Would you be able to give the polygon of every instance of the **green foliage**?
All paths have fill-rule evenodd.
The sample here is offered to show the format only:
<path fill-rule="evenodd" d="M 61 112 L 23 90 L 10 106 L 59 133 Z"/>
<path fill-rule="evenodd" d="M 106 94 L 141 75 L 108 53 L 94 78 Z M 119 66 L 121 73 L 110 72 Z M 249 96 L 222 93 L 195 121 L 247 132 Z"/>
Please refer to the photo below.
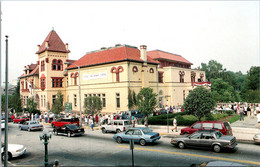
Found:
<path fill-rule="evenodd" d="M 225 112 L 230 116 L 234 114 L 234 111 L 233 110 L 229 110 Z"/>
<path fill-rule="evenodd" d="M 157 96 L 154 92 L 153 94 L 153 89 L 148 87 L 149 88 L 142 88 L 138 94 L 137 97 L 137 104 L 138 108 L 144 116 L 147 116 L 151 114 L 152 112 L 153 114 L 154 109 L 157 104 L 156 96 Z"/>
<path fill-rule="evenodd" d="M 63 96 L 61 92 L 62 91 L 58 91 L 56 97 L 56 98 L 53 104 L 52 103 L 52 108 L 51 109 L 53 113 L 58 114 L 61 112 L 62 112 L 63 108 Z"/>
<path fill-rule="evenodd" d="M 236 114 L 234 115 L 232 115 L 234 116 L 228 119 L 228 120 L 230 124 L 234 122 L 235 122 L 240 119 L 240 116 Z"/>
<path fill-rule="evenodd" d="M 148 119 L 148 123 L 152 125 L 167 125 L 167 114 L 161 114 L 161 115 L 150 117 Z M 187 114 L 184 112 L 177 112 L 179 113 L 174 113 L 168 114 L 168 118 L 170 121 L 168 122 L 172 122 L 173 118 L 179 116 Z"/>
<path fill-rule="evenodd" d="M 97 96 L 87 96 L 89 97 L 85 98 L 84 103 L 84 111 L 86 114 L 90 114 L 94 116 L 96 114 L 100 113 L 101 109 L 102 111 L 102 106 L 101 99 Z"/>
<path fill-rule="evenodd" d="M 129 110 L 134 109 L 135 109 L 137 105 L 137 101 L 135 92 L 130 90 L 129 88 L 128 90 L 128 106 Z"/>
<path fill-rule="evenodd" d="M 14 95 L 11 96 L 9 103 L 10 103 L 10 107 L 14 109 L 15 109 L 16 112 L 20 112 L 22 109 L 22 104 L 20 94 L 20 86 L 19 82 L 20 82 L 18 79 L 17 86 L 15 89 Z"/>
<path fill-rule="evenodd" d="M 36 110 L 37 104 L 38 103 L 34 102 L 34 97 L 32 96 L 33 97 L 29 97 L 27 101 L 27 108 L 29 112 L 29 113 L 33 113 L 34 110 Z"/>
<path fill-rule="evenodd" d="M 202 117 L 209 114 L 212 109 L 213 111 L 214 105 L 215 107 L 215 102 L 210 91 L 203 87 L 198 87 L 196 88 L 190 92 L 188 96 L 185 100 L 184 105 L 184 109 L 187 113 L 187 114 L 196 116 L 200 121 Z"/>

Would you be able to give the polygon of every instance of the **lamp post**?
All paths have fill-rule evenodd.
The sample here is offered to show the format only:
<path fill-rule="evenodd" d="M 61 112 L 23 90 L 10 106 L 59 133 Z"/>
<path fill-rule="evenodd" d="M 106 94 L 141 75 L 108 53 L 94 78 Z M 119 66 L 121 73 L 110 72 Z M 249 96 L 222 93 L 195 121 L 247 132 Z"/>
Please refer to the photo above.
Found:
<path fill-rule="evenodd" d="M 79 121 L 80 125 L 81 127 L 82 125 L 82 116 L 81 101 L 81 90 L 80 75 L 80 66 L 77 65 L 77 64 L 70 62 L 64 62 L 64 64 L 72 64 L 78 67 L 79 79 L 79 83 L 78 87 L 79 91 L 79 100 L 80 114 L 80 120 L 79 118 L 80 122 Z"/>
<path fill-rule="evenodd" d="M 40 139 L 40 140 L 44 140 L 43 145 L 44 143 L 45 148 L 45 152 L 44 165 L 46 167 L 48 166 L 48 147 L 47 146 L 49 142 L 48 141 L 51 137 L 51 133 L 46 129 L 44 129 L 42 134 L 39 135 Z"/>

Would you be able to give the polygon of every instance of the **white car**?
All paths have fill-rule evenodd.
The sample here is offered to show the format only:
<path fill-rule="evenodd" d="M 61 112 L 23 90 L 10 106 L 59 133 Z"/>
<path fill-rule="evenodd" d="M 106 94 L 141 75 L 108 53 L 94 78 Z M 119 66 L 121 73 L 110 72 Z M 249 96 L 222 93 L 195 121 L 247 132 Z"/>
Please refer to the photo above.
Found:
<path fill-rule="evenodd" d="M 256 144 L 260 144 L 260 133 L 256 134 L 255 135 L 253 138 L 253 139 Z"/>
<path fill-rule="evenodd" d="M 16 144 L 8 144 L 8 161 L 15 157 L 18 157 L 22 155 L 26 152 L 26 147 L 22 145 Z M 2 160 L 4 160 L 4 143 L 2 143 L 1 151 L 2 155 Z"/>
<path fill-rule="evenodd" d="M 1 129 L 5 129 L 5 120 L 1 120 Z"/>
<path fill-rule="evenodd" d="M 130 120 L 111 120 L 111 123 L 106 124 L 102 125 L 101 129 L 102 131 L 102 133 L 110 132 L 114 132 L 119 133 L 123 131 L 127 131 L 128 129 L 132 128 L 132 124 Z"/>

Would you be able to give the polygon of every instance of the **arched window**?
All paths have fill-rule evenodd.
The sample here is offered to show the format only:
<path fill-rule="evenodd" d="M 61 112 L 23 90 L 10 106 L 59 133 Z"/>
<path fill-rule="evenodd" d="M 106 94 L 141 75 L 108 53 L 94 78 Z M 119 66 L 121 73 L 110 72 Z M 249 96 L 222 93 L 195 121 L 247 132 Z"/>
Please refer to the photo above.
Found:
<path fill-rule="evenodd" d="M 40 79 L 41 83 L 41 90 L 44 91 L 46 86 L 45 81 L 46 78 L 44 74 L 42 74 Z"/>
<path fill-rule="evenodd" d="M 184 83 L 184 78 L 185 72 L 183 71 L 179 71 L 180 79 L 180 83 Z"/>
<path fill-rule="evenodd" d="M 63 70 L 63 64 L 62 60 L 58 60 L 57 63 L 57 70 Z"/>
<path fill-rule="evenodd" d="M 149 72 L 152 73 L 154 73 L 154 69 L 152 68 L 150 68 Z"/>
<path fill-rule="evenodd" d="M 77 71 L 74 76 L 74 85 L 77 85 L 77 79 L 79 75 Z"/>
<path fill-rule="evenodd" d="M 52 70 L 57 70 L 57 60 L 55 59 L 53 59 L 52 64 Z"/>
<path fill-rule="evenodd" d="M 138 68 L 135 66 L 133 66 L 132 71 L 134 72 L 138 72 Z"/>
<path fill-rule="evenodd" d="M 116 82 L 120 82 L 119 75 L 119 73 L 123 72 L 124 70 L 122 66 L 118 66 L 116 69 L 116 67 L 112 67 L 111 69 L 111 73 L 116 73 Z"/>

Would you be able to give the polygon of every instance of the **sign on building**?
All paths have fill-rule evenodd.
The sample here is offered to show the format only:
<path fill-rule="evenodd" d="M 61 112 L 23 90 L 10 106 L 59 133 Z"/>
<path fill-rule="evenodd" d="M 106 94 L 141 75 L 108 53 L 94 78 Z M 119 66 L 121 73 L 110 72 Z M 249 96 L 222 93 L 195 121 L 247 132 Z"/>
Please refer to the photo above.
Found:
<path fill-rule="evenodd" d="M 65 105 L 65 113 L 72 113 L 72 103 L 70 103 L 66 102 Z"/>
<path fill-rule="evenodd" d="M 100 72 L 102 73 L 90 74 L 83 74 L 83 80 L 87 80 L 100 79 L 107 78 L 107 72 Z"/>

